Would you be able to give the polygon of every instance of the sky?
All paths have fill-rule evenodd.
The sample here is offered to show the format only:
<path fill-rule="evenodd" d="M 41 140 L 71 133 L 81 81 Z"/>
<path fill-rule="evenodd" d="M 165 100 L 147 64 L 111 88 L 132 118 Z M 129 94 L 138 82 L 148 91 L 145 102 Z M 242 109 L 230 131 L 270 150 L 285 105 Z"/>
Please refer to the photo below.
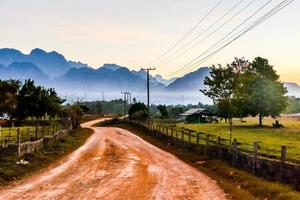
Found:
<path fill-rule="evenodd" d="M 267 58 L 281 76 L 282 81 L 296 82 L 300 84 L 300 36 L 300 11 L 300 0 L 294 2 L 271 18 L 225 48 L 217 54 L 200 64 L 188 68 L 184 67 L 187 63 L 203 53 L 217 41 L 231 31 L 253 13 L 268 0 L 256 0 L 246 9 L 209 37 L 205 37 L 253 0 L 244 0 L 227 15 L 210 29 L 206 29 L 215 22 L 241 0 L 224 0 L 219 5 L 194 31 L 173 50 L 159 60 L 155 60 L 172 46 L 196 24 L 217 4 L 220 0 L 147 0 L 30 0 L 0 0 L 0 48 L 8 47 L 18 49 L 25 53 L 29 53 L 31 49 L 38 47 L 50 51 L 56 50 L 70 60 L 81 61 L 95 67 L 101 66 L 105 63 L 114 63 L 134 69 L 139 69 L 143 67 L 156 67 L 155 74 L 159 73 L 165 77 L 180 76 L 201 66 L 210 66 L 214 64 L 224 64 L 229 63 L 236 57 L 244 57 L 249 60 L 259 56 Z M 248 22 L 243 25 L 246 26 L 279 3 L 281 0 L 273 0 Z M 189 44 L 194 45 L 198 41 L 203 41 L 185 54 L 180 54 L 190 46 L 184 46 L 192 39 L 202 33 L 197 39 Z M 177 59 L 172 59 L 175 55 L 180 55 Z M 178 69 L 183 69 L 177 73 Z"/>

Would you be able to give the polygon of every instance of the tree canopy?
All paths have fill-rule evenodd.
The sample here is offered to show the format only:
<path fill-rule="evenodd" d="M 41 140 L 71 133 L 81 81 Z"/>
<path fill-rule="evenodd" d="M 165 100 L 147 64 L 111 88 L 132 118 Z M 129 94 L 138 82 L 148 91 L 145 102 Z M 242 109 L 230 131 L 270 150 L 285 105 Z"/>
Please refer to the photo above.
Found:
<path fill-rule="evenodd" d="M 251 62 L 249 62 L 243 58 L 237 58 L 230 64 L 225 67 L 219 65 L 218 67 L 212 66 L 211 77 L 206 77 L 204 84 L 208 87 L 200 92 L 202 92 L 213 100 L 218 105 L 220 114 L 221 116 L 230 118 L 233 117 L 259 116 L 259 124 L 262 125 L 263 116 L 264 117 L 270 116 L 274 118 L 279 116 L 287 108 L 288 102 L 287 91 L 283 84 L 279 79 L 279 75 L 275 71 L 273 66 L 269 64 L 269 62 L 266 58 L 257 57 Z"/>

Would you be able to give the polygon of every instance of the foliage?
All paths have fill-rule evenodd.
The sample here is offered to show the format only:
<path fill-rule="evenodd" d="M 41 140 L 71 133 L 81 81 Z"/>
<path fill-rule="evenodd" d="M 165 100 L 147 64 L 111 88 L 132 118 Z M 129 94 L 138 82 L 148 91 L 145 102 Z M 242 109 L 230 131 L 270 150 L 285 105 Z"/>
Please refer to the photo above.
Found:
<path fill-rule="evenodd" d="M 287 111 L 287 113 L 300 113 L 300 98 L 293 97 L 289 97 L 289 101 Z"/>
<path fill-rule="evenodd" d="M 88 107 L 89 109 L 88 114 L 99 115 L 115 114 L 116 115 L 120 114 L 124 114 L 124 101 L 121 99 L 115 99 L 117 100 L 107 101 L 99 101 L 85 102 L 81 102 L 81 105 L 84 105 Z"/>
<path fill-rule="evenodd" d="M 145 104 L 140 102 L 133 104 L 130 108 L 128 112 L 129 116 L 130 119 L 139 120 L 143 120 L 147 119 L 147 108 Z"/>
<path fill-rule="evenodd" d="M 167 106 L 165 105 L 158 105 L 157 108 L 160 112 L 162 118 L 164 119 L 168 119 L 169 118 L 169 114 L 167 108 Z"/>
<path fill-rule="evenodd" d="M 25 82 L 22 86 L 17 97 L 17 105 L 16 114 L 18 119 L 24 119 L 28 117 L 35 117 L 38 119 L 47 115 L 54 116 L 59 113 L 61 109 L 61 104 L 65 101 L 63 100 L 57 96 L 57 94 L 54 89 L 45 89 L 44 87 L 38 86 L 35 85 L 33 80 L 25 80 Z"/>
<path fill-rule="evenodd" d="M 20 121 L 28 117 L 34 117 L 37 119 L 39 119 L 48 115 L 52 117 L 59 114 L 61 109 L 61 104 L 65 101 L 59 97 L 53 88 L 47 89 L 43 87 L 35 85 L 34 81 L 30 80 L 25 80 L 25 83 L 23 84 L 18 80 L 0 80 L 0 113 L 9 113 L 12 118 L 17 117 Z"/>
<path fill-rule="evenodd" d="M 274 118 L 279 116 L 286 109 L 288 97 L 286 96 L 287 90 L 279 80 L 279 76 L 274 69 L 272 65 L 269 64 L 268 60 L 257 56 L 251 64 L 246 60 L 242 58 L 237 58 L 230 64 L 223 68 L 220 64 L 218 67 L 212 66 L 211 77 L 206 77 L 204 83 L 208 88 L 200 91 L 212 99 L 217 106 L 218 104 L 219 115 L 226 118 L 239 117 L 254 116 L 259 115 L 259 123 L 262 127 L 262 118 L 270 116 Z"/>
<path fill-rule="evenodd" d="M 4 81 L 0 80 L 0 112 L 3 113 L 11 113 L 9 114 L 13 117 L 15 113 L 16 109 L 16 103 L 17 105 L 16 98 L 17 96 L 19 91 L 21 82 L 17 80 L 12 80 Z"/>
<path fill-rule="evenodd" d="M 81 119 L 83 116 L 83 112 L 79 103 L 74 103 L 76 104 L 66 106 L 63 110 L 63 116 L 65 120 L 70 122 L 72 126 L 73 129 L 75 129 L 79 127 Z"/>

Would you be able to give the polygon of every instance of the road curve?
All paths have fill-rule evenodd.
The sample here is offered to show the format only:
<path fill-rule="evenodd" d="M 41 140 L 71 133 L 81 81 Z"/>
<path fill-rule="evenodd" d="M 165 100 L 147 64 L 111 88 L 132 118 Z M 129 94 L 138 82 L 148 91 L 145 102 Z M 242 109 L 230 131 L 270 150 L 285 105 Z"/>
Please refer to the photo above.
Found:
<path fill-rule="evenodd" d="M 0 200 L 15 200 L 19 199 L 26 200 L 67 200 L 71 199 L 86 200 L 94 199 L 109 200 L 121 200 L 156 199 L 166 200 L 171 199 L 209 199 L 213 200 L 226 199 L 225 194 L 212 179 L 182 161 L 173 155 L 166 152 L 152 145 L 131 133 L 125 130 L 117 128 L 97 127 L 90 127 L 100 120 L 96 120 L 82 124 L 83 127 L 88 127 L 94 129 L 94 134 L 89 138 L 85 144 L 55 165 L 49 168 L 13 184 L 0 189 Z"/>

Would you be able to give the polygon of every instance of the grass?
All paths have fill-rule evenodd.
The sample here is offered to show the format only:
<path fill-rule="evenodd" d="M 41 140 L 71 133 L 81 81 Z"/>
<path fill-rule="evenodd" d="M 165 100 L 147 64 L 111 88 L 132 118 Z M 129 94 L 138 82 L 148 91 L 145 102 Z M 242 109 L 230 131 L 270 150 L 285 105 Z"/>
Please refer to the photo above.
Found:
<path fill-rule="evenodd" d="M 300 193 L 292 188 L 286 185 L 278 183 L 265 180 L 266 179 L 259 178 L 247 172 L 240 170 L 234 168 L 221 161 L 213 160 L 208 160 L 204 161 L 204 158 L 192 152 L 179 149 L 175 148 L 174 146 L 166 145 L 166 143 L 150 135 L 145 133 L 144 129 L 123 124 L 116 124 L 115 127 L 119 127 L 128 130 L 156 146 L 175 155 L 186 162 L 203 172 L 217 181 L 221 188 L 228 194 L 229 198 L 239 200 L 239 199 L 248 200 L 256 199 L 285 200 L 292 199 L 296 200 L 300 199 Z"/>
<path fill-rule="evenodd" d="M 284 125 L 284 128 L 273 128 L 271 124 L 275 122 L 272 118 L 267 118 L 263 121 L 265 126 L 261 127 L 257 126 L 258 120 L 257 118 L 245 118 L 246 123 L 243 123 L 239 120 L 234 120 L 233 125 L 233 138 L 235 138 L 241 143 L 237 148 L 248 151 L 253 151 L 253 142 L 258 141 L 260 146 L 259 153 L 264 154 L 269 154 L 274 155 L 278 157 L 280 156 L 281 145 L 287 145 L 287 159 L 296 162 L 300 162 L 300 119 L 292 118 L 279 118 L 280 123 Z M 223 122 L 216 124 L 182 124 L 184 123 L 177 124 L 178 127 L 182 127 L 197 131 L 198 132 L 202 132 L 227 139 L 229 139 L 229 125 Z M 230 143 L 227 141 L 228 145 Z"/>
<path fill-rule="evenodd" d="M 45 167 L 73 151 L 82 145 L 92 133 L 91 129 L 78 128 L 78 129 L 72 132 L 68 135 L 66 139 L 57 142 L 51 146 L 47 146 L 39 151 L 24 155 L 20 158 L 14 157 L 0 157 L 0 184 L 6 184 L 7 182 L 22 178 L 23 177 L 39 170 Z M 23 159 L 30 162 L 26 165 L 18 165 L 15 163 L 21 159 Z"/>

